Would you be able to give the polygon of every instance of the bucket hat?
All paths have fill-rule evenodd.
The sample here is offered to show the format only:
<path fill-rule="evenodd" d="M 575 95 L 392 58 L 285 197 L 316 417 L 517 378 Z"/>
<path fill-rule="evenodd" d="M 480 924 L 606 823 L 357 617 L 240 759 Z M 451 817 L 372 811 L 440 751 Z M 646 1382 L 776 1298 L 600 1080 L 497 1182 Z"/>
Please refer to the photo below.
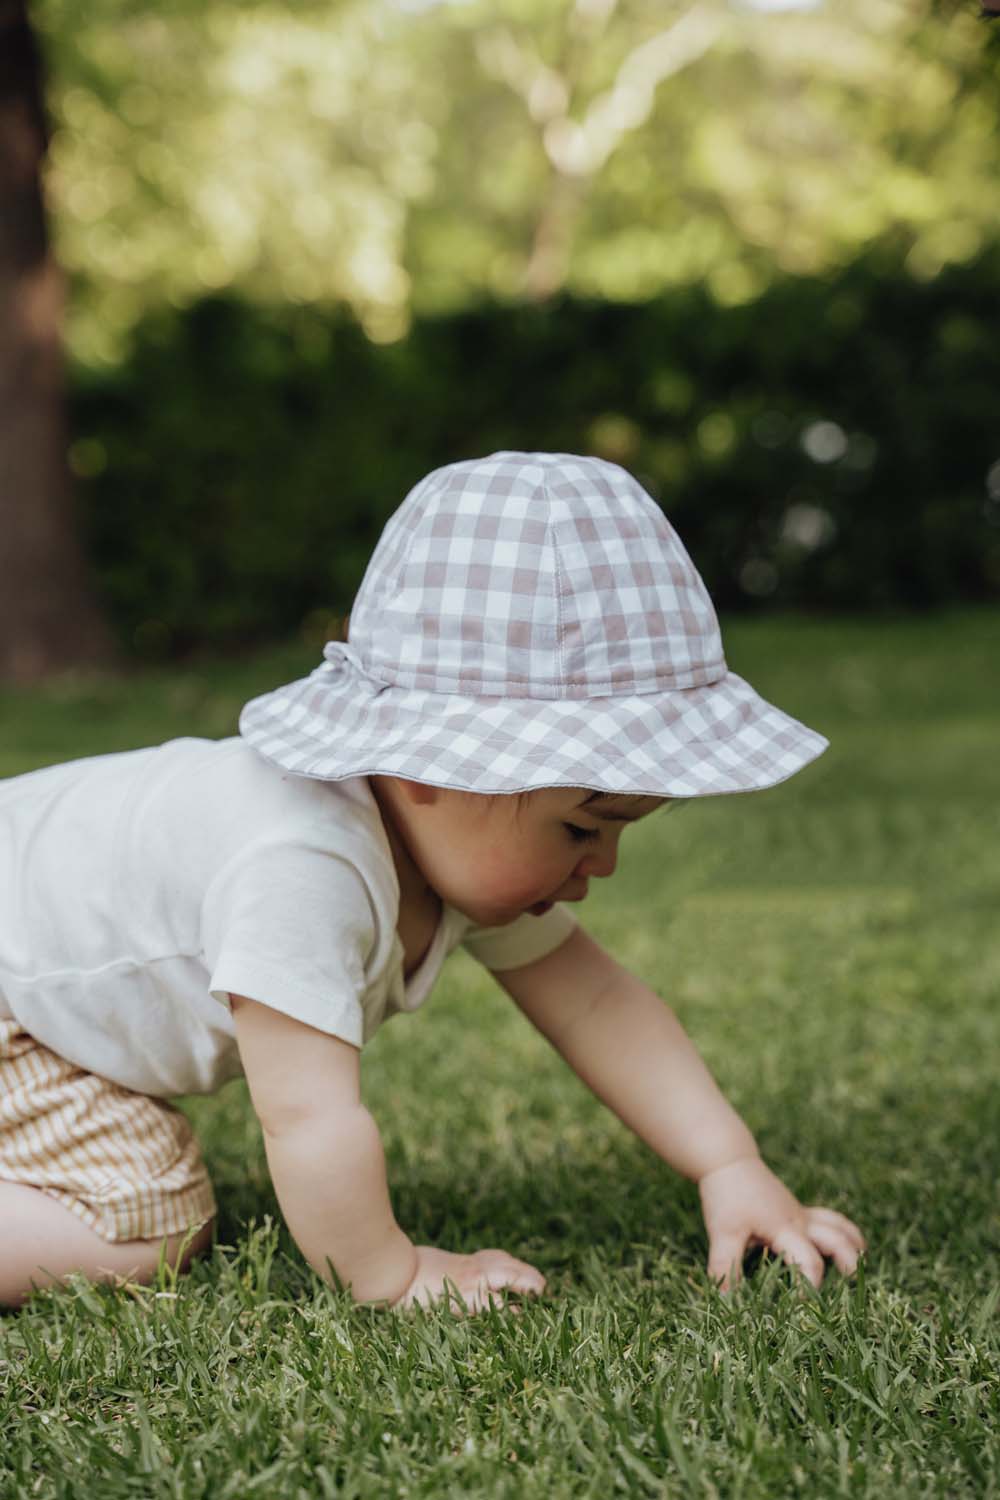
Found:
<path fill-rule="evenodd" d="M 454 789 L 497 794 L 568 785 L 606 793 L 686 798 L 763 789 L 785 780 L 824 751 L 828 741 L 767 702 L 727 667 L 716 615 L 706 588 L 671 524 L 636 479 L 618 466 L 599 459 L 562 454 L 503 452 L 438 468 L 417 484 L 388 522 L 372 555 L 351 613 L 347 643 L 327 642 L 323 663 L 309 676 L 251 700 L 240 714 L 240 733 L 264 757 L 296 775 L 331 780 L 380 773 Z"/>

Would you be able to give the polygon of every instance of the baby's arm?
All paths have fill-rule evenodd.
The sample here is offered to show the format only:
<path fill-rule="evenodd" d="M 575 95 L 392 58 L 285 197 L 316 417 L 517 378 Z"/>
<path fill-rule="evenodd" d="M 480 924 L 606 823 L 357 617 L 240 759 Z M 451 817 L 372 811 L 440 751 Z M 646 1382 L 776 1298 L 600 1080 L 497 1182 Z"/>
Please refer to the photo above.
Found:
<path fill-rule="evenodd" d="M 232 999 L 238 1042 L 255 1110 L 262 1126 L 268 1162 L 279 1203 L 292 1234 L 307 1260 L 320 1275 L 329 1277 L 328 1260 L 359 1300 L 394 1300 L 404 1292 L 416 1269 L 416 1249 L 395 1221 L 388 1194 L 383 1149 L 376 1122 L 360 1099 L 359 1049 L 259 1003 L 234 995 Z"/>
<path fill-rule="evenodd" d="M 831 1256 L 841 1271 L 852 1271 L 865 1242 L 851 1221 L 828 1209 L 804 1208 L 761 1161 L 754 1137 L 724 1097 L 672 1011 L 644 983 L 624 969 L 580 929 L 556 950 L 534 963 L 496 976 L 518 1005 L 594 1093 L 670 1165 L 699 1184 L 709 1241 L 709 1274 L 728 1285 L 750 1243 L 765 1243 L 819 1284 L 823 1271 L 822 1254 Z"/>
<path fill-rule="evenodd" d="M 231 1000 L 240 1052 L 255 1109 L 262 1126 L 268 1162 L 279 1203 L 293 1237 L 316 1272 L 328 1279 L 330 1265 L 357 1300 L 384 1302 L 402 1306 L 446 1296 L 445 1280 L 456 1288 L 470 1311 L 486 1305 L 500 1289 L 538 1293 L 545 1281 L 534 1268 L 498 1250 L 482 1250 L 470 1255 L 453 1254 L 430 1246 L 415 1246 L 394 1219 L 387 1188 L 384 1153 L 377 1124 L 360 1097 L 360 1053 L 355 1047 L 255 1001 L 233 994 Z"/>

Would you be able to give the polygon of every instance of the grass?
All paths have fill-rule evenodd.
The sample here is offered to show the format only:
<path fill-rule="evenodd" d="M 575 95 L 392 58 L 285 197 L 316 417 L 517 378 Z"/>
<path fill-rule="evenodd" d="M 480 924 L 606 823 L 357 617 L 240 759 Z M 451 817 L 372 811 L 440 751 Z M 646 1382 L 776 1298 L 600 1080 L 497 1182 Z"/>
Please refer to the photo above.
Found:
<path fill-rule="evenodd" d="M 523 1312 L 460 1321 L 439 1310 L 404 1318 L 354 1307 L 309 1274 L 281 1226 L 243 1084 L 185 1105 L 198 1124 L 222 1204 L 216 1251 L 180 1282 L 165 1267 L 157 1287 L 97 1290 L 80 1281 L 0 1320 L 0 1496 L 14 1498 L 433 1496 L 535 1497 L 992 1496 L 1000 1494 L 1000 1339 L 998 1278 L 1000 903 L 1000 615 L 967 611 L 923 620 L 734 622 L 726 633 L 731 664 L 767 695 L 829 734 L 834 748 L 808 773 L 765 795 L 714 800 L 628 832 L 619 873 L 588 901 L 587 926 L 674 1004 L 775 1166 L 800 1195 L 842 1208 L 864 1225 L 872 1250 L 853 1284 L 831 1275 L 817 1296 L 768 1261 L 729 1299 L 707 1285 L 696 1197 L 592 1099 L 468 958 L 456 957 L 426 1011 L 388 1025 L 364 1054 L 365 1091 L 383 1129 L 397 1214 L 414 1237 L 462 1250 L 497 1243 L 541 1266 L 551 1294 Z M 312 667 L 313 654 L 293 645 L 254 662 L 206 664 L 98 685 L 70 680 L 39 693 L 3 695 L 2 773 L 186 734 L 227 735 L 243 698 Z"/>

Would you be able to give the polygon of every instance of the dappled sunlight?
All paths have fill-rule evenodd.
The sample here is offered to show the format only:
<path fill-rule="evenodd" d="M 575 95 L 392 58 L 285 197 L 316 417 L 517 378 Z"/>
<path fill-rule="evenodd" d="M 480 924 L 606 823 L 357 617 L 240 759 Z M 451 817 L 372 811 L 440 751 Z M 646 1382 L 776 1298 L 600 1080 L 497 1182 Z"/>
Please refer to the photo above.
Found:
<path fill-rule="evenodd" d="M 699 278 L 723 307 L 757 297 L 775 272 L 816 273 L 837 265 L 883 234 L 900 241 L 912 276 L 930 280 L 949 264 L 967 262 L 992 238 L 1000 206 L 992 149 L 995 109 L 973 8 L 917 25 L 905 0 L 825 5 L 754 0 L 728 5 L 587 4 L 554 0 L 540 17 L 527 16 L 516 3 L 310 4 L 294 13 L 264 3 L 239 13 L 209 5 L 162 15 L 100 7 L 70 21 L 66 0 L 47 0 L 36 15 L 49 46 L 55 128 L 47 173 L 59 255 L 75 280 L 69 335 L 74 356 L 90 366 L 118 361 L 143 304 L 166 298 L 181 305 L 207 291 L 236 287 L 256 298 L 347 302 L 375 340 L 392 341 L 405 334 L 413 309 L 448 307 L 484 295 L 539 297 L 566 287 L 590 295 L 635 299 Z"/>

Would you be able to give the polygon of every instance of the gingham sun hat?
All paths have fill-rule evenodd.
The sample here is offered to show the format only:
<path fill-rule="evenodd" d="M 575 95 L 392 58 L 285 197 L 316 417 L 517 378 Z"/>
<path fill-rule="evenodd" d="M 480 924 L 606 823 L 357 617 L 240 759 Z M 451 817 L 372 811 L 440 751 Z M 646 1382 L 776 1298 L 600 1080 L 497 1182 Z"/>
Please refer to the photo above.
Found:
<path fill-rule="evenodd" d="M 745 681 L 727 669 L 716 614 L 700 576 L 661 510 L 627 471 L 599 459 L 560 454 L 502 452 L 438 469 L 418 483 L 388 522 L 370 561 L 350 616 L 348 643 L 328 642 L 324 662 L 310 676 L 254 699 L 241 712 L 240 733 L 264 757 L 296 775 L 332 780 L 377 773 L 479 793 L 509 793 L 556 786 L 683 798 L 762 789 L 787 779 L 824 751 L 828 741 L 761 699 Z"/>

